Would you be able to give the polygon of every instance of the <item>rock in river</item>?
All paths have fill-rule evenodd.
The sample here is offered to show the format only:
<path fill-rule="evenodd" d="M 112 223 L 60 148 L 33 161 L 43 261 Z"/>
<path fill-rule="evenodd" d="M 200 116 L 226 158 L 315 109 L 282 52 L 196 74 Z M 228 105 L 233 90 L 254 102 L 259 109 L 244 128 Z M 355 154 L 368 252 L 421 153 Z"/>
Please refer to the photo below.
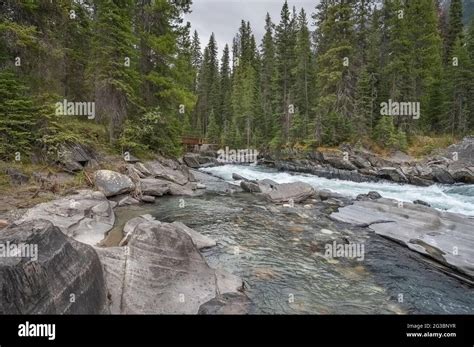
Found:
<path fill-rule="evenodd" d="M 156 221 L 147 217 L 134 221 L 127 246 L 97 249 L 104 266 L 108 285 L 112 300 L 111 312 L 125 314 L 197 314 L 200 306 L 221 294 L 229 292 L 236 292 L 242 281 L 237 277 L 209 267 L 190 236 L 177 225 Z"/>
<path fill-rule="evenodd" d="M 426 206 L 404 203 L 400 208 L 397 201 L 383 198 L 377 200 L 357 201 L 352 205 L 340 208 L 338 212 L 331 215 L 332 219 L 353 224 L 369 226 L 375 233 L 405 245 L 409 248 L 431 258 L 445 266 L 444 270 L 454 274 L 452 268 L 467 276 L 472 281 L 474 277 L 474 220 L 463 215 L 440 211 Z"/>
<path fill-rule="evenodd" d="M 26 258 L 0 257 L 0 314 L 95 314 L 108 313 L 107 291 L 102 266 L 98 256 L 92 247 L 76 241 L 66 236 L 55 226 L 51 222 L 43 220 L 35 220 L 7 227 L 0 234 L 0 244 L 30 245 L 30 247 L 37 247 L 37 260 L 33 257 Z M 71 302 L 71 295 L 74 295 L 75 302 Z M 30 249 L 30 256 L 36 253 Z"/>
<path fill-rule="evenodd" d="M 104 194 L 98 191 L 84 190 L 80 190 L 77 194 L 64 197 L 64 198 L 45 203 L 39 204 L 27 210 L 25 214 L 14 224 L 20 224 L 24 222 L 40 219 L 48 220 L 58 227 L 65 234 L 79 241 L 87 244 L 94 245 L 101 241 L 109 230 L 113 227 L 115 220 L 115 215 L 113 209 L 116 203 L 107 200 Z"/>
<path fill-rule="evenodd" d="M 268 179 L 251 181 L 244 178 L 245 177 L 239 176 L 243 179 L 240 185 L 244 191 L 254 193 L 260 193 L 267 199 L 275 203 L 282 203 L 292 201 L 297 203 L 305 200 L 315 195 L 315 191 L 312 186 L 306 183 L 302 182 L 283 183 L 281 184 Z"/>

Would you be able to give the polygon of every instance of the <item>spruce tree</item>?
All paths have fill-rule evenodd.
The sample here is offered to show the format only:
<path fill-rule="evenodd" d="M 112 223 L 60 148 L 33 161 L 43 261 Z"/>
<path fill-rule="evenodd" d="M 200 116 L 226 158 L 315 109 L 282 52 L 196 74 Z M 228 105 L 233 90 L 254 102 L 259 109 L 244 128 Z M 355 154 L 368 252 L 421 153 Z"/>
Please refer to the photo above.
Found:
<path fill-rule="evenodd" d="M 449 64 L 449 61 L 451 58 L 455 43 L 456 43 L 457 39 L 463 39 L 463 21 L 462 23 L 463 16 L 463 7 L 462 0 L 451 0 L 449 11 L 448 28 L 445 57 L 445 61 Z"/>
<path fill-rule="evenodd" d="M 192 65 L 194 69 L 195 77 L 194 83 L 194 87 L 193 89 L 195 93 L 197 92 L 198 78 L 198 73 L 201 67 L 202 61 L 202 55 L 200 41 L 199 36 L 197 31 L 195 29 L 193 36 L 191 46 Z"/>
<path fill-rule="evenodd" d="M 354 105 L 354 80 L 351 74 L 351 60 L 354 55 L 354 26 L 353 5 L 343 0 L 339 0 L 330 3 L 326 9 L 327 13 L 318 15 L 323 19 L 320 30 L 320 35 L 328 41 L 318 50 L 318 63 L 317 79 L 319 96 L 318 101 L 316 125 L 316 139 L 319 143 L 323 142 L 330 145 L 336 145 L 348 139 L 351 134 L 351 117 Z"/>
<path fill-rule="evenodd" d="M 294 94 L 295 106 L 298 111 L 294 118 L 300 118 L 295 126 L 297 137 L 293 140 L 300 141 L 309 138 L 309 131 L 308 127 L 310 120 L 310 114 L 314 97 L 313 56 L 311 50 L 311 42 L 306 12 L 302 8 L 297 19 L 297 43 L 295 48 L 296 58 L 295 77 Z"/>
<path fill-rule="evenodd" d="M 442 123 L 443 127 L 451 133 L 453 137 L 459 137 L 468 133 L 469 129 L 472 125 L 472 121 L 474 114 L 472 107 L 472 98 L 474 74 L 474 66 L 468 52 L 467 46 L 463 44 L 460 38 L 458 38 L 453 48 L 452 55 L 456 59 L 452 64 L 447 66 L 444 92 L 447 96 L 446 114 Z"/>
<path fill-rule="evenodd" d="M 281 17 L 280 22 L 276 28 L 275 40 L 276 42 L 277 92 L 277 107 L 276 109 L 277 121 L 281 126 L 281 132 L 282 138 L 276 140 L 283 144 L 288 142 L 291 123 L 295 108 L 294 105 L 294 94 L 293 90 L 294 84 L 294 74 L 296 61 L 295 57 L 296 37 L 296 18 L 293 17 L 289 9 L 287 1 L 285 1 L 281 11 Z"/>
<path fill-rule="evenodd" d="M 131 104 L 138 104 L 137 95 L 139 79 L 136 69 L 137 56 L 134 47 L 137 42 L 132 30 L 133 1 L 129 0 L 123 1 L 120 5 L 111 0 L 106 0 L 96 4 L 93 44 L 93 54 L 90 75 L 94 85 L 97 120 L 108 123 L 109 139 L 111 143 L 115 142 L 127 117 Z M 147 75 L 147 71 L 142 71 Z"/>
<path fill-rule="evenodd" d="M 225 45 L 222 58 L 220 73 L 220 86 L 219 107 L 218 111 L 219 115 L 218 120 L 219 121 L 218 125 L 221 131 L 225 131 L 229 125 L 229 123 L 232 119 L 232 100 L 231 102 L 232 88 L 231 72 L 230 61 L 230 51 L 228 45 Z"/>
<path fill-rule="evenodd" d="M 261 102 L 262 116 L 261 120 L 262 136 L 263 143 L 268 143 L 275 135 L 277 129 L 276 128 L 280 126 L 278 123 L 274 122 L 276 105 L 275 99 L 276 87 L 276 60 L 275 53 L 274 30 L 274 25 L 271 20 L 269 13 L 267 13 L 265 23 L 265 34 L 261 46 L 261 65 L 260 82 Z"/>

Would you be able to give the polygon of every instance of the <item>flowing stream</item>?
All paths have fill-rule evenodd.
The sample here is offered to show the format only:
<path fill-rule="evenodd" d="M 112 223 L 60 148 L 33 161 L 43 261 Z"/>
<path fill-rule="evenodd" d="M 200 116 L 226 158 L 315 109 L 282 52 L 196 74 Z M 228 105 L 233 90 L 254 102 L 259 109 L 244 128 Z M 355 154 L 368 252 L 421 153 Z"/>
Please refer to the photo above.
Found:
<path fill-rule="evenodd" d="M 124 221 L 138 214 L 149 213 L 164 222 L 180 221 L 217 241 L 218 246 L 202 251 L 210 266 L 224 269 L 241 277 L 246 282 L 246 292 L 256 305 L 255 313 L 274 314 L 401 314 L 474 314 L 474 288 L 438 270 L 422 256 L 399 245 L 376 235 L 366 228 L 353 227 L 330 220 L 327 215 L 339 207 L 328 203 L 315 203 L 311 208 L 298 205 L 292 208 L 271 204 L 261 198 L 245 193 L 235 193 L 231 195 L 207 194 L 193 198 L 162 197 L 152 206 L 118 208 L 118 218 Z M 230 181 L 233 171 L 247 178 L 258 179 L 268 178 L 280 183 L 299 180 L 349 196 L 376 190 L 383 196 L 406 201 L 421 199 L 438 208 L 474 216 L 474 186 L 435 186 L 421 188 L 394 184 L 360 183 L 325 179 L 309 175 L 281 173 L 258 167 L 228 165 L 204 170 Z M 324 257 L 325 245 L 344 240 L 364 245 L 364 259 L 347 258 L 329 259 Z"/>
<path fill-rule="evenodd" d="M 203 169 L 204 171 L 232 182 L 232 173 L 239 173 L 240 175 L 249 179 L 262 179 L 267 178 L 279 183 L 285 183 L 299 181 L 305 182 L 319 189 L 326 189 L 351 197 L 355 197 L 360 194 L 365 194 L 371 191 L 378 191 L 383 197 L 412 202 L 416 200 L 422 200 L 427 202 L 433 207 L 451 212 L 474 216 L 474 185 L 433 185 L 429 187 L 422 187 L 400 184 L 386 182 L 382 183 L 366 182 L 361 183 L 332 179 L 328 179 L 306 174 L 293 174 L 285 172 L 279 172 L 263 167 L 231 165 L 222 166 Z"/>

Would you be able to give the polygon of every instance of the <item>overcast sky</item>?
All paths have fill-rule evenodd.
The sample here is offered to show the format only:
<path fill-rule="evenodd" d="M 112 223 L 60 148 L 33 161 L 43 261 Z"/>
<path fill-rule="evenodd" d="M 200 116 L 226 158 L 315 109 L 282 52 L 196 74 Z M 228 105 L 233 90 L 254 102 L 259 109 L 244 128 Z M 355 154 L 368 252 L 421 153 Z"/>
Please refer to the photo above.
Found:
<path fill-rule="evenodd" d="M 265 17 L 267 12 L 269 12 L 273 22 L 277 24 L 280 20 L 280 12 L 285 0 L 193 0 L 192 13 L 185 16 L 185 21 L 191 22 L 193 31 L 197 29 L 201 42 L 202 49 L 208 43 L 211 33 L 214 32 L 217 40 L 220 55 L 226 43 L 228 43 L 231 50 L 232 45 L 232 39 L 238 31 L 242 18 L 246 21 L 250 21 L 251 27 L 259 45 L 264 34 Z M 296 6 L 298 12 L 303 7 L 307 13 L 310 25 L 312 22 L 310 16 L 319 0 L 288 0 L 291 12 L 292 7 Z"/>

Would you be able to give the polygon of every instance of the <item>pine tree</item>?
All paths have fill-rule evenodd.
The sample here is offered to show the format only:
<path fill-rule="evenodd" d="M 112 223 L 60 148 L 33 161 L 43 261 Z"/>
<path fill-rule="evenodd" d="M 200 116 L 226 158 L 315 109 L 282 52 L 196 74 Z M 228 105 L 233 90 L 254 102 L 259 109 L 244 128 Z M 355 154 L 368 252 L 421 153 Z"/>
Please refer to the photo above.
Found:
<path fill-rule="evenodd" d="M 0 74 L 0 159 L 5 160 L 10 160 L 14 158 L 16 153 L 29 153 L 35 141 L 35 133 L 37 121 L 37 112 L 24 84 L 17 78 L 13 72 L 3 71 Z"/>
<path fill-rule="evenodd" d="M 196 107 L 196 117 L 199 123 L 199 127 L 202 134 L 206 134 L 209 121 L 209 115 L 213 112 L 215 114 L 219 112 L 220 105 L 219 98 L 219 69 L 217 57 L 217 46 L 214 34 L 212 34 L 208 44 L 204 51 L 202 65 L 199 73 L 198 88 L 198 101 Z"/>
<path fill-rule="evenodd" d="M 421 117 L 429 119 L 435 115 L 426 112 L 430 105 L 434 105 L 438 102 L 439 84 L 442 73 L 442 41 L 438 29 L 437 9 L 432 0 L 419 0 L 410 4 L 407 13 L 407 19 L 410 23 L 410 38 L 413 43 L 413 49 L 411 61 L 413 62 L 413 73 L 410 79 L 414 85 L 414 100 L 421 102 L 421 108 L 425 114 Z M 422 21 L 425 24 L 422 26 L 414 24 L 417 19 Z M 432 111 L 436 112 L 436 105 Z M 420 124 L 414 124 L 415 127 Z"/>
<path fill-rule="evenodd" d="M 112 143 L 116 141 L 129 112 L 129 107 L 134 103 L 138 103 L 137 94 L 139 79 L 135 69 L 137 57 L 134 47 L 137 43 L 132 29 L 133 1 L 127 0 L 122 2 L 120 6 L 112 0 L 96 3 L 96 8 L 93 43 L 93 55 L 90 74 L 94 84 L 97 120 L 108 122 L 109 138 Z"/>
<path fill-rule="evenodd" d="M 286 144 L 289 139 L 289 133 L 291 126 L 291 119 L 294 113 L 294 94 L 292 89 L 294 86 L 295 54 L 296 41 L 296 18 L 292 17 L 286 0 L 281 11 L 281 18 L 280 22 L 276 28 L 276 49 L 277 87 L 277 103 L 276 114 L 280 117 L 276 120 L 281 126 L 283 138 L 276 140 Z"/>
<path fill-rule="evenodd" d="M 261 46 L 261 62 L 260 85 L 262 117 L 260 123 L 262 131 L 262 140 L 266 145 L 275 135 L 276 131 L 276 127 L 280 127 L 278 123 L 274 122 L 276 105 L 275 101 L 276 87 L 276 64 L 274 34 L 274 25 L 271 20 L 269 13 L 267 13 L 265 23 L 265 34 Z"/>
<path fill-rule="evenodd" d="M 219 98 L 220 106 L 218 110 L 219 114 L 219 120 L 218 127 L 224 131 L 229 125 L 229 123 L 232 119 L 232 102 L 231 98 L 232 92 L 232 82 L 231 78 L 230 57 L 230 52 L 227 44 L 224 48 L 220 72 L 220 96 Z"/>
<path fill-rule="evenodd" d="M 296 58 L 294 95 L 295 105 L 298 111 L 294 118 L 299 117 L 298 125 L 295 125 L 297 137 L 293 139 L 299 141 L 309 138 L 309 131 L 308 127 L 310 120 L 310 115 L 314 93 L 313 58 L 311 50 L 311 41 L 307 18 L 305 11 L 302 8 L 297 20 L 297 43 L 295 48 Z"/>
<path fill-rule="evenodd" d="M 445 108 L 447 113 L 444 119 L 443 125 L 445 129 L 449 129 L 453 137 L 467 134 L 472 122 L 474 115 L 472 107 L 472 98 L 474 74 L 474 65 L 471 60 L 466 46 L 462 42 L 459 37 L 454 46 L 452 53 L 456 60 L 446 68 L 445 87 L 444 93 L 448 96 L 447 104 Z"/>
<path fill-rule="evenodd" d="M 193 36 L 192 42 L 191 45 L 192 65 L 194 69 L 195 76 L 194 85 L 193 91 L 196 93 L 197 91 L 198 79 L 198 73 L 201 67 L 202 61 L 202 55 L 200 41 L 199 36 L 197 31 L 195 29 Z"/>
<path fill-rule="evenodd" d="M 445 60 L 449 64 L 455 44 L 458 39 L 463 39 L 463 24 L 462 20 L 463 16 L 463 9 L 462 0 L 451 0 L 449 11 L 448 32 L 446 45 Z"/>
<path fill-rule="evenodd" d="M 354 79 L 351 73 L 351 60 L 354 55 L 354 37 L 353 6 L 345 1 L 339 0 L 329 4 L 325 10 L 327 14 L 319 14 L 320 18 L 325 18 L 321 24 L 320 35 L 327 40 L 322 48 L 318 48 L 318 63 L 317 79 L 319 96 L 318 101 L 316 127 L 316 139 L 319 143 L 323 142 L 330 145 L 335 145 L 347 140 L 351 133 L 351 117 L 354 105 Z"/>
<path fill-rule="evenodd" d="M 473 18 L 470 23 L 468 30 L 468 32 L 466 42 L 468 52 L 472 60 L 474 61 L 474 18 Z"/>

